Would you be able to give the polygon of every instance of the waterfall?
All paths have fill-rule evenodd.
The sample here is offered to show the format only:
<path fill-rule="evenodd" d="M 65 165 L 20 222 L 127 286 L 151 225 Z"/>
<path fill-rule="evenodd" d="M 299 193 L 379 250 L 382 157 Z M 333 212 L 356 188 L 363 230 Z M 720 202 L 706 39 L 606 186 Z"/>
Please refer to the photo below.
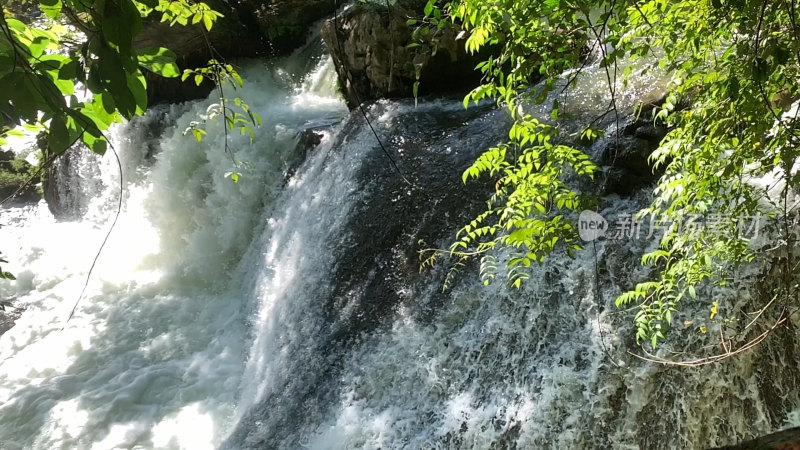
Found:
<path fill-rule="evenodd" d="M 419 241 L 444 247 L 459 224 L 482 206 L 474 201 L 488 186 L 458 188 L 458 176 L 479 150 L 504 137 L 505 120 L 496 110 L 464 112 L 456 100 L 421 103 L 381 102 L 370 109 L 380 133 L 402 157 L 401 169 L 412 176 L 413 187 L 406 186 L 392 168 L 358 115 L 345 123 L 324 160 L 307 165 L 293 188 L 285 191 L 287 204 L 255 248 L 263 254 L 263 264 L 253 267 L 253 298 L 261 298 L 260 310 L 252 315 L 254 335 L 236 427 L 222 449 L 290 448 L 696 448 L 729 442 L 785 424 L 797 402 L 798 371 L 775 361 L 778 355 L 798 345 L 789 333 L 751 353 L 714 366 L 687 369 L 661 366 L 639 360 L 626 353 L 639 348 L 632 339 L 630 317 L 612 306 L 618 294 L 649 275 L 639 262 L 642 254 L 657 247 L 657 240 L 602 241 L 573 259 L 557 253 L 534 272 L 522 291 L 511 291 L 500 284 L 484 287 L 471 266 L 449 293 L 441 293 L 442 272 L 417 274 Z M 600 211 L 605 218 L 640 210 L 649 200 L 645 191 L 631 198 L 605 197 Z M 759 269 L 753 266 L 739 274 L 739 282 L 730 289 L 706 294 L 748 301 Z M 695 328 L 674 331 L 685 336 L 671 349 L 692 348 L 702 336 Z M 703 316 L 705 305 L 686 301 L 686 317 Z M 600 297 L 594 279 L 599 272 Z"/>
<path fill-rule="evenodd" d="M 329 58 L 321 56 L 318 43 L 313 67 L 308 67 L 309 51 L 291 56 L 277 67 L 251 61 L 241 72 L 248 82 L 239 93 L 263 119 L 254 144 L 236 132 L 230 139 L 231 153 L 223 151 L 221 122 L 207 123 L 208 134 L 201 144 L 182 133 L 214 100 L 150 110 L 146 116 L 112 129 L 111 139 L 123 167 L 122 193 L 116 159 L 110 150 L 103 158 L 74 151 L 70 163 L 75 176 L 65 178 L 79 202 L 80 221 L 55 221 L 44 204 L 2 211 L 2 250 L 11 263 L 3 268 L 15 272 L 18 281 L 1 283 L 3 298 L 12 297 L 25 312 L 13 328 L 0 337 L 0 447 L 4 449 L 102 448 L 215 448 L 235 415 L 236 394 L 246 357 L 248 303 L 236 274 L 242 256 L 282 186 L 304 130 L 313 129 L 323 133 L 346 115 L 346 109 L 333 88 Z M 99 255 L 86 292 L 71 322 L 65 322 L 83 286 L 88 270 L 114 215 L 120 193 L 123 197 L 123 210 L 107 245 Z M 170 124 L 153 140 L 144 131 L 161 122 Z M 295 58 L 307 72 L 285 72 Z M 242 173 L 238 184 L 224 175 L 234 169 Z"/>
<path fill-rule="evenodd" d="M 371 125 L 358 112 L 349 115 L 337 94 L 330 58 L 313 42 L 289 58 L 267 64 L 252 61 L 243 70 L 245 89 L 238 93 L 264 120 L 253 143 L 237 134 L 230 136 L 230 154 L 224 151 L 221 123 L 207 123 L 208 134 L 201 143 L 182 133 L 214 100 L 159 108 L 113 130 L 112 140 L 123 168 L 121 181 L 113 153 L 98 157 L 76 152 L 69 163 L 78 177 L 71 186 L 81 219 L 55 221 L 44 204 L 2 211 L 0 246 L 18 280 L 0 283 L 0 293 L 26 309 L 14 327 L 0 337 L 0 449 L 186 449 L 605 448 L 693 448 L 726 443 L 798 421 L 800 373 L 791 357 L 800 351 L 795 335 L 784 332 L 758 349 L 717 365 L 699 368 L 669 368 L 638 360 L 626 352 L 638 349 L 631 333 L 630 315 L 612 306 L 616 295 L 651 274 L 639 264 L 642 253 L 657 246 L 656 240 L 599 241 L 573 259 L 557 253 L 533 271 L 521 290 L 511 290 L 499 283 L 483 286 L 473 265 L 466 266 L 449 291 L 441 291 L 446 267 L 419 272 L 418 249 L 447 246 L 458 227 L 484 207 L 483 200 L 493 187 L 488 180 L 462 185 L 461 173 L 482 150 L 507 138 L 508 115 L 488 104 L 464 109 L 459 98 L 377 102 L 366 109 Z M 121 182 L 124 208 L 72 320 L 65 324 L 116 209 Z M 744 301 L 754 298 L 758 267 L 745 268 L 732 288 L 700 294 Z M 603 197 L 599 211 L 605 217 L 635 212 L 650 201 L 646 190 L 629 197 Z M 571 111 L 607 102 L 594 83 L 605 75 L 591 68 L 588 87 L 579 90 Z M 688 328 L 668 351 L 703 343 L 704 337 Z M 687 301 L 688 317 L 698 316 L 709 303 Z M 657 84 L 644 76 L 635 88 L 646 91 Z M 375 138 L 371 126 L 397 164 L 395 168 Z M 237 184 L 225 174 L 233 170 L 242 173 Z"/>

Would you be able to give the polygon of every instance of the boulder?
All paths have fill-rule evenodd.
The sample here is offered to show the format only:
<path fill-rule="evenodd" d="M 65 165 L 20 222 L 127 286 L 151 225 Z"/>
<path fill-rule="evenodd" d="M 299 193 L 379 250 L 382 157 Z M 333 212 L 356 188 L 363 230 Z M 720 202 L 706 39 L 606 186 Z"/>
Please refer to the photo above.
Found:
<path fill-rule="evenodd" d="M 413 26 L 407 25 L 408 19 L 422 16 L 419 1 L 405 1 L 391 7 L 357 4 L 325 22 L 322 27 L 321 34 L 334 60 L 340 84 L 348 106 L 352 109 L 361 103 L 380 98 L 410 97 L 414 95 L 414 83 L 419 80 L 418 95 L 429 93 L 465 93 L 477 86 L 481 75 L 473 69 L 482 57 L 467 54 L 462 41 L 458 40 L 459 28 L 452 27 L 427 35 L 420 46 L 409 47 L 413 42 Z"/>
<path fill-rule="evenodd" d="M 315 149 L 322 141 L 326 134 L 330 132 L 330 127 L 324 126 L 304 129 L 298 132 L 296 139 L 297 139 L 296 150 L 291 158 L 286 163 L 287 167 L 284 174 L 284 183 L 288 182 L 294 175 L 306 159 L 309 153 Z"/>
<path fill-rule="evenodd" d="M 24 307 L 14 307 L 12 300 L 0 299 L 0 336 L 13 327 L 24 311 Z"/>
<path fill-rule="evenodd" d="M 76 196 L 66 180 L 76 175 L 70 172 L 70 164 L 71 156 L 74 150 L 70 149 L 58 158 L 53 161 L 45 170 L 42 179 L 43 196 L 47 204 L 48 208 L 55 218 L 59 220 L 74 220 L 80 218 L 82 214 L 80 214 L 74 206 L 74 199 Z"/>
<path fill-rule="evenodd" d="M 42 184 L 43 196 L 51 213 L 58 221 L 74 221 L 79 220 L 88 212 L 91 199 L 98 193 L 103 190 L 103 183 L 100 171 L 99 155 L 90 152 L 85 146 L 77 145 L 69 149 L 49 164 L 42 175 Z"/>

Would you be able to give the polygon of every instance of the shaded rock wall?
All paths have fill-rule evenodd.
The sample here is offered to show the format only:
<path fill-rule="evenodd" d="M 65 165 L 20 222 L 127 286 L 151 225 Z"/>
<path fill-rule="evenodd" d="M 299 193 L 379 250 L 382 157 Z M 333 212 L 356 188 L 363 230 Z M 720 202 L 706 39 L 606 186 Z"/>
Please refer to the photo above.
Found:
<path fill-rule="evenodd" d="M 188 26 L 172 26 L 158 21 L 157 13 L 150 19 L 135 40 L 135 45 L 139 48 L 158 46 L 166 47 L 175 52 L 181 69 L 205 66 L 210 59 L 226 59 L 248 57 L 276 56 L 285 54 L 304 44 L 311 25 L 333 13 L 334 4 L 333 0 L 204 0 L 211 8 L 223 14 L 209 33 L 200 24 Z M 183 82 L 179 79 L 167 79 L 147 73 L 149 104 L 173 103 L 207 96 L 214 86 L 207 82 L 198 87 L 190 82 Z"/>
<path fill-rule="evenodd" d="M 351 109 L 360 103 L 380 98 L 412 97 L 414 84 L 419 73 L 419 95 L 430 93 L 466 93 L 478 84 L 481 75 L 473 69 L 481 57 L 467 54 L 462 41 L 457 40 L 458 28 L 451 28 L 427 37 L 423 46 L 411 48 L 413 28 L 407 24 L 408 19 L 421 16 L 417 9 L 419 2 L 409 1 L 387 8 L 382 6 L 357 4 L 325 22 L 321 34 L 332 55 L 345 99 Z"/>

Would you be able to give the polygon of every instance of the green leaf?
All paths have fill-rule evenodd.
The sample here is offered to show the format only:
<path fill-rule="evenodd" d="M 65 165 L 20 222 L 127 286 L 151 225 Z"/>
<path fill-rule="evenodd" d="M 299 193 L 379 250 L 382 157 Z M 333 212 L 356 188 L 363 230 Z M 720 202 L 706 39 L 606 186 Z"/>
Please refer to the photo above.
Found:
<path fill-rule="evenodd" d="M 146 82 L 144 78 L 139 72 L 135 74 L 127 74 L 127 86 L 133 98 L 135 107 L 135 114 L 143 114 L 147 107 L 147 101 Z"/>
<path fill-rule="evenodd" d="M 48 142 L 49 146 L 49 151 L 54 155 L 60 155 L 70 147 L 72 143 L 66 124 L 66 118 L 63 116 L 56 116 L 51 121 L 49 128 Z"/>
<path fill-rule="evenodd" d="M 10 29 L 12 29 L 19 32 L 23 32 L 27 29 L 26 25 L 22 22 L 16 19 L 7 16 L 5 17 L 6 21 L 6 22 Z"/>
<path fill-rule="evenodd" d="M 203 137 L 203 136 L 208 133 L 204 130 L 200 128 L 192 128 L 192 133 L 196 141 L 199 143 L 201 142 Z"/>
<path fill-rule="evenodd" d="M 103 137 L 96 137 L 88 133 L 84 133 L 83 142 L 89 147 L 91 151 L 97 154 L 103 155 L 107 150 L 107 140 Z"/>
<path fill-rule="evenodd" d="M 110 95 L 104 94 L 95 94 L 91 101 L 85 104 L 79 111 L 90 118 L 95 124 L 99 130 L 106 130 L 113 123 L 119 120 L 115 105 Z"/>
<path fill-rule="evenodd" d="M 40 0 L 40 8 L 42 12 L 52 19 L 57 19 L 61 13 L 62 5 L 61 0 Z"/>
<path fill-rule="evenodd" d="M 78 60 L 73 58 L 72 58 L 59 68 L 58 74 L 58 78 L 64 80 L 73 80 L 78 77 L 78 73 L 82 68 Z"/>
<path fill-rule="evenodd" d="M 176 57 L 175 53 L 168 49 L 161 47 L 149 47 L 137 50 L 137 59 L 139 64 L 148 70 L 166 78 L 173 78 L 180 76 L 180 71 L 176 63 Z"/>
<path fill-rule="evenodd" d="M 241 77 L 236 71 L 232 70 L 230 71 L 230 75 L 238 85 L 239 87 L 243 87 L 243 81 Z"/>
<path fill-rule="evenodd" d="M 214 17 L 213 12 L 207 11 L 203 13 L 203 23 L 207 31 L 211 31 L 213 24 L 215 16 Z"/>
<path fill-rule="evenodd" d="M 424 13 L 426 17 L 431 15 L 434 9 L 434 6 L 435 0 L 429 0 L 425 6 L 424 9 Z"/>
<path fill-rule="evenodd" d="M 106 0 L 103 20 L 101 24 L 101 34 L 106 41 L 116 47 L 123 63 L 130 57 L 132 50 L 132 45 L 133 37 L 141 30 L 141 17 L 139 11 L 130 0 Z"/>

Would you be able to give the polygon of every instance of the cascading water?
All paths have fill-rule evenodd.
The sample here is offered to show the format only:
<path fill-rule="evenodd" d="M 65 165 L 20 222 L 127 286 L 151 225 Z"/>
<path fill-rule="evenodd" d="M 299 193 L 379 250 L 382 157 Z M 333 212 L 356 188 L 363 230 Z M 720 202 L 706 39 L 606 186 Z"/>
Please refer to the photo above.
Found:
<path fill-rule="evenodd" d="M 418 262 L 413 252 L 424 245 L 446 245 L 456 227 L 482 207 L 474 202 L 488 186 L 459 189 L 458 176 L 480 150 L 503 139 L 507 123 L 497 111 L 462 112 L 459 101 L 428 102 L 415 109 L 410 103 L 382 102 L 370 108 L 381 135 L 389 138 L 414 186 L 406 186 L 390 165 L 358 115 L 344 124 L 329 154 L 312 163 L 296 178 L 296 189 L 285 190 L 285 212 L 253 250 L 264 254 L 262 266 L 255 267 L 254 298 L 265 298 L 254 324 L 255 338 L 243 383 L 242 415 L 224 448 L 695 448 L 724 443 L 781 425 L 797 402 L 798 370 L 775 363 L 777 355 L 795 350 L 797 344 L 789 334 L 755 352 L 710 368 L 668 368 L 640 361 L 625 352 L 638 349 L 628 333 L 631 318 L 613 307 L 615 296 L 649 275 L 640 265 L 640 256 L 657 245 L 657 240 L 602 241 L 575 260 L 556 254 L 537 269 L 521 293 L 500 286 L 484 287 L 470 270 L 449 294 L 441 294 L 442 273 L 417 274 Z M 600 212 L 606 217 L 639 211 L 648 201 L 644 193 L 628 199 L 606 197 Z M 745 301 L 758 273 L 754 266 L 731 290 L 706 293 Z M 590 88 L 571 106 L 597 101 Z M 702 316 L 701 306 L 687 302 L 688 317 Z M 683 344 L 694 346 L 700 333 L 689 333 Z"/>
<path fill-rule="evenodd" d="M 123 164 L 124 206 L 118 223 L 98 260 L 87 290 L 72 320 L 65 323 L 117 207 L 119 182 L 117 164 L 111 152 L 103 157 L 72 155 L 73 193 L 80 196 L 83 221 L 56 223 L 43 203 L 26 209 L 3 209 L 2 247 L 18 277 L 15 283 L 2 283 L 3 297 L 16 297 L 16 304 L 27 309 L 12 329 L 0 337 L 0 449 L 109 448 L 215 448 L 231 422 L 246 353 L 246 295 L 231 275 L 260 224 L 260 211 L 268 207 L 284 183 L 285 174 L 295 157 L 300 132 L 307 129 L 325 130 L 347 113 L 336 93 L 328 58 L 315 58 L 320 64 L 307 76 L 253 63 L 243 72 L 249 81 L 241 94 L 265 122 L 256 132 L 257 145 L 250 145 L 245 136 L 232 136 L 230 155 L 223 151 L 221 123 L 209 123 L 202 145 L 181 133 L 212 101 L 153 110 L 144 118 L 116 128 L 111 137 Z M 172 123 L 156 143 L 144 141 L 142 129 L 165 120 Z M 233 159 L 241 161 L 239 184 L 224 175 L 234 169 Z M 93 165 L 99 165 L 99 180 L 85 180 Z M 312 48 L 293 57 L 308 62 Z"/>
<path fill-rule="evenodd" d="M 200 145 L 180 133 L 211 101 L 153 110 L 141 120 L 117 128 L 113 140 L 123 163 L 124 206 L 120 220 L 100 258 L 74 318 L 64 325 L 116 206 L 119 181 L 114 157 L 72 160 L 77 175 L 90 173 L 81 164 L 100 165 L 98 181 L 79 184 L 81 222 L 55 222 L 43 206 L 4 210 L 1 248 L 16 265 L 18 282 L 0 284 L 3 296 L 13 296 L 27 311 L 0 340 L 0 449 L 223 448 L 697 448 L 771 430 L 795 416 L 800 372 L 785 360 L 800 349 L 790 333 L 726 363 L 706 368 L 664 368 L 629 357 L 624 350 L 637 348 L 628 335 L 630 317 L 612 307 L 616 295 L 647 275 L 639 264 L 640 255 L 656 241 L 600 241 L 573 260 L 557 254 L 536 269 L 521 291 L 509 291 L 500 283 L 484 288 L 468 266 L 451 291 L 441 292 L 444 268 L 419 273 L 418 249 L 446 245 L 456 228 L 483 206 L 481 199 L 493 186 L 478 183 L 462 186 L 459 175 L 482 149 L 503 140 L 509 123 L 504 113 L 486 105 L 465 111 L 458 100 L 430 100 L 419 103 L 382 101 L 368 108 L 374 127 L 398 162 L 398 174 L 359 114 L 349 116 L 336 95 L 330 63 L 314 45 L 270 69 L 255 64 L 246 71 L 245 100 L 265 119 L 252 146 L 241 136 L 232 137 L 233 154 L 224 153 L 218 122 Z M 606 197 L 601 206 L 602 215 L 636 211 L 648 200 L 643 193 L 630 198 Z M 157 141 L 147 140 L 141 129 L 168 124 Z M 310 55 L 319 62 L 307 77 L 302 75 Z M 224 175 L 235 168 L 243 174 L 237 184 Z"/>

